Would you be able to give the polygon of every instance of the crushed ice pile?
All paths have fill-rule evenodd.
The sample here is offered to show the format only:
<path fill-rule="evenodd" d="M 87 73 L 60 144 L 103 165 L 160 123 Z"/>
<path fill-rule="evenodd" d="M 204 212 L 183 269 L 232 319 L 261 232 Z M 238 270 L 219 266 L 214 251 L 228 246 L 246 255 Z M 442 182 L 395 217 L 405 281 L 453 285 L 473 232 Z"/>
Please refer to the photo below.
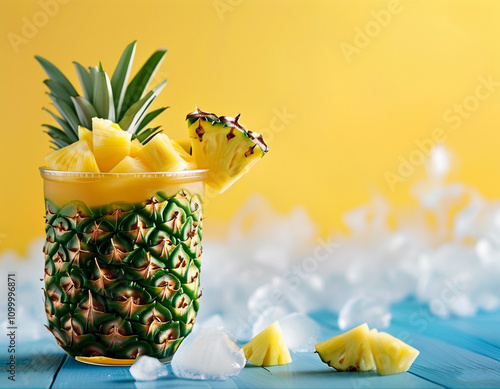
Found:
<path fill-rule="evenodd" d="M 203 297 L 199 317 L 200 321 L 217 312 L 238 340 L 247 340 L 267 324 L 294 312 L 304 313 L 323 308 L 339 312 L 338 325 L 341 330 L 365 322 L 376 328 L 386 328 L 391 322 L 391 305 L 411 296 L 428 305 L 431 312 L 440 317 L 473 315 L 480 310 L 495 310 L 500 304 L 500 203 L 485 200 L 475 189 L 460 183 L 448 183 L 447 177 L 451 166 L 449 151 L 437 146 L 426 165 L 428 178 L 415 184 L 412 191 L 419 206 L 411 208 L 394 208 L 381 196 L 375 196 L 370 203 L 345 214 L 343 218 L 349 234 L 335 234 L 326 239 L 316 238 L 316 227 L 302 208 L 295 209 L 288 215 L 280 215 L 261 197 L 253 196 L 232 220 L 226 240 L 205 242 L 202 279 Z"/>

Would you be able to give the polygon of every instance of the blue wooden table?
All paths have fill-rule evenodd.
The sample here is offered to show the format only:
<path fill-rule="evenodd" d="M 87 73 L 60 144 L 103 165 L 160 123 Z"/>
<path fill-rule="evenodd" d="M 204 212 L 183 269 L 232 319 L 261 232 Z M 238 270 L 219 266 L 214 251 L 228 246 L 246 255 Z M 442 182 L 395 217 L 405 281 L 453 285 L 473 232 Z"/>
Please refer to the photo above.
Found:
<path fill-rule="evenodd" d="M 328 367 L 313 353 L 292 354 L 293 362 L 288 365 L 264 368 L 247 365 L 239 375 L 225 381 L 202 381 L 179 379 L 170 372 L 169 376 L 150 382 L 135 382 L 127 367 L 104 367 L 82 364 L 67 356 L 51 341 L 35 342 L 26 345 L 20 340 L 17 351 L 17 361 L 16 382 L 7 380 L 6 349 L 2 346 L 1 352 L 0 387 L 35 388 L 166 388 L 170 387 L 209 388 L 263 387 L 294 388 L 324 387 L 335 388 L 431 388 L 438 387 L 461 388 L 500 388 L 500 311 L 492 313 L 481 313 L 471 318 L 439 319 L 429 314 L 427 308 L 414 301 L 406 301 L 394 307 L 392 325 L 386 331 L 400 338 L 420 350 L 420 354 L 408 373 L 389 376 L 379 376 L 374 372 L 342 373 Z M 341 332 L 336 327 L 336 314 L 326 311 L 310 314 L 322 326 L 322 338 L 326 339 Z"/>

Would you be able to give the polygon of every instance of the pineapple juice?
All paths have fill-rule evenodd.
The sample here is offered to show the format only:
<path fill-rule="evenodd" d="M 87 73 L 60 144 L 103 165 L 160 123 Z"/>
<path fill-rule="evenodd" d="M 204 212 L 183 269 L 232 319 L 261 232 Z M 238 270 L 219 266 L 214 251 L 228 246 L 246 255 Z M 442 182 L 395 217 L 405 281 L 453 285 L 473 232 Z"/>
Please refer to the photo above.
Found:
<path fill-rule="evenodd" d="M 60 346 L 70 355 L 76 357 L 103 357 L 132 360 L 140 355 L 149 355 L 164 359 L 171 357 L 182 340 L 190 333 L 199 307 L 200 281 L 203 196 L 205 171 L 199 170 L 165 173 L 125 173 L 121 174 L 64 172 L 41 169 L 46 201 L 46 241 L 43 249 L 45 256 L 45 308 L 48 320 L 48 327 Z"/>
<path fill-rule="evenodd" d="M 173 195 L 181 189 L 185 189 L 191 193 L 203 193 L 204 183 L 199 178 L 204 178 L 205 174 L 203 170 L 196 170 L 184 172 L 154 173 L 86 173 L 43 170 L 43 177 L 45 181 L 44 188 L 45 198 L 60 207 L 74 200 L 82 201 L 89 207 L 97 207 L 116 202 L 141 203 L 158 192 Z"/>

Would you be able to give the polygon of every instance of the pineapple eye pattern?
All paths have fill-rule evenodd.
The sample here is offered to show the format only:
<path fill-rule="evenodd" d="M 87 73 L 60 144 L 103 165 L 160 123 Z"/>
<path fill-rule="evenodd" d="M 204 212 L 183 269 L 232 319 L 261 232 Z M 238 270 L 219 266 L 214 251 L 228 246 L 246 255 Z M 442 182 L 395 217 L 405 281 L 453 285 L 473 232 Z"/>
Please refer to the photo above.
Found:
<path fill-rule="evenodd" d="M 74 202 L 59 209 L 47 200 L 45 217 L 47 235 L 43 250 L 45 257 L 45 309 L 48 320 L 47 326 L 63 349 L 72 356 L 104 356 L 114 358 L 131 358 L 147 354 L 161 359 L 172 355 L 182 340 L 191 331 L 198 310 L 201 293 L 200 287 L 202 204 L 200 197 L 183 189 L 169 197 L 162 192 L 139 204 L 117 204 L 90 210 L 85 204 Z"/>

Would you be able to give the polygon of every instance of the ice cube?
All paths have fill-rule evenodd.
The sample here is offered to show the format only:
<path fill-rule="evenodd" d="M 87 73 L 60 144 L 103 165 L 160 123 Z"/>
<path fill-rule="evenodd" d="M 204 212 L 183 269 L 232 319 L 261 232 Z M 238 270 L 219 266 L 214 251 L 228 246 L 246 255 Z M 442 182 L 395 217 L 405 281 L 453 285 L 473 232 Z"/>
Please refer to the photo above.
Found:
<path fill-rule="evenodd" d="M 350 298 L 341 309 L 338 318 L 338 325 L 341 330 L 349 329 L 366 322 L 371 328 L 376 328 L 380 329 L 387 328 L 390 324 L 392 317 L 388 304 L 380 299 L 366 295 L 358 295 Z"/>
<path fill-rule="evenodd" d="M 155 380 L 168 374 L 168 370 L 166 366 L 162 364 L 159 360 L 153 357 L 147 356 L 139 356 L 132 366 L 130 368 L 130 372 L 136 381 L 150 381 Z"/>
<path fill-rule="evenodd" d="M 314 345 L 320 341 L 321 333 L 320 326 L 311 318 L 306 314 L 294 312 L 288 315 L 279 320 L 280 326 L 282 330 L 285 342 L 289 349 L 294 352 L 313 352 L 315 349 Z"/>
<path fill-rule="evenodd" d="M 211 329 L 203 329 L 195 331 L 183 341 L 174 355 L 171 363 L 174 374 L 179 377 L 191 379 L 212 380 L 224 380 L 231 376 L 238 375 L 245 365 L 246 361 L 243 350 L 223 331 L 216 328 Z"/>

